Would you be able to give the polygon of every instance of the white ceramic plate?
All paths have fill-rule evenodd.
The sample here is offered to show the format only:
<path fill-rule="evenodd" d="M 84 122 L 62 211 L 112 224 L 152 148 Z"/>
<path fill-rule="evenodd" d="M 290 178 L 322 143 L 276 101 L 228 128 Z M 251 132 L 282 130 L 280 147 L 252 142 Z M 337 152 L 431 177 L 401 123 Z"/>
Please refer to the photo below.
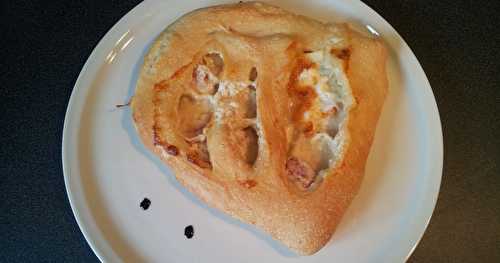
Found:
<path fill-rule="evenodd" d="M 307 257 L 297 256 L 262 232 L 206 206 L 179 185 L 168 168 L 142 146 L 134 129 L 128 108 L 116 109 L 115 105 L 127 102 L 133 93 L 138 72 L 144 55 L 153 39 L 169 24 L 183 14 L 196 8 L 226 2 L 212 0 L 196 1 L 192 0 L 174 1 L 145 1 L 126 15 L 107 33 L 94 50 L 82 70 L 74 88 L 68 107 L 65 121 L 62 148 L 64 174 L 67 191 L 75 217 L 90 246 L 103 262 L 332 262 L 402 262 L 409 256 L 423 234 L 434 208 L 441 180 L 443 154 L 441 129 L 438 111 L 428 80 L 413 53 L 394 29 L 374 11 L 359 1 L 270 1 L 289 10 L 325 21 L 349 21 L 376 31 L 388 45 L 391 55 L 389 65 L 390 91 L 379 124 L 374 144 L 368 161 L 366 176 L 361 189 L 330 242 L 315 255 Z M 184 227 L 193 224 L 195 231 L 194 239 L 184 238 Z M 138 205 L 147 196 L 152 202 L 151 207 L 144 212 Z"/>

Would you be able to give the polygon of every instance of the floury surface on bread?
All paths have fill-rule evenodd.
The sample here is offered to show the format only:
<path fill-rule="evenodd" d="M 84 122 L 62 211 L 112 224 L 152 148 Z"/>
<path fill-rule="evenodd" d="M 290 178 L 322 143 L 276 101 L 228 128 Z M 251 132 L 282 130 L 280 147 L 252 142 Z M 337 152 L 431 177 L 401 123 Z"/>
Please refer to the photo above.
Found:
<path fill-rule="evenodd" d="M 131 105 L 134 123 L 143 143 L 174 171 L 177 180 L 206 203 L 244 222 L 255 225 L 300 254 L 313 254 L 326 244 L 359 189 L 377 123 L 387 91 L 386 50 L 380 41 L 362 36 L 343 24 L 326 24 L 262 3 L 253 2 L 218 6 L 196 10 L 183 16 L 165 29 L 158 37 L 145 57 Z"/>

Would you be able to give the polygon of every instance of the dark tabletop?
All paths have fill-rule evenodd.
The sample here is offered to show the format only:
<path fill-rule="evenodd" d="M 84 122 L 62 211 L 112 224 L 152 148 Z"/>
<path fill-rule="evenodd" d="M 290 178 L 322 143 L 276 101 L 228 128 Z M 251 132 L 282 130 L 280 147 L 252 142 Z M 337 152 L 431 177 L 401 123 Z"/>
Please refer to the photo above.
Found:
<path fill-rule="evenodd" d="M 11 1 L 0 1 L 0 66 L 0 262 L 93 262 L 98 261 L 83 237 L 72 214 L 65 191 L 61 162 L 61 140 L 65 110 L 75 81 L 84 63 L 97 43 L 111 27 L 139 1 Z M 409 262 L 500 262 L 500 65 L 500 1 L 410 0 L 393 1 L 369 0 L 368 4 L 385 18 L 402 36 L 413 50 L 426 72 L 437 100 L 443 127 L 445 160 L 442 183 L 437 206 L 428 228 Z"/>

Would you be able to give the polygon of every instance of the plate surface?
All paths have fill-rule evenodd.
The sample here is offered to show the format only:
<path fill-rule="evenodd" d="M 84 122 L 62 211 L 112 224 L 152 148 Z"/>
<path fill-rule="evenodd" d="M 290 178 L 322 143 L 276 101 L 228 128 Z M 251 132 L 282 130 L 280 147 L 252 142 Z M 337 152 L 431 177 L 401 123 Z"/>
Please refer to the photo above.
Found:
<path fill-rule="evenodd" d="M 130 110 L 126 107 L 116 109 L 115 104 L 125 104 L 132 95 L 143 56 L 154 39 L 166 26 L 183 14 L 196 8 L 222 3 L 226 1 L 144 1 L 127 14 L 107 33 L 94 50 L 82 70 L 76 83 L 68 106 L 64 127 L 62 149 L 64 174 L 67 191 L 75 217 L 90 246 L 102 261 L 111 262 L 332 262 L 403 262 L 413 250 L 425 230 L 435 205 L 441 180 L 443 155 L 442 136 L 438 110 L 428 80 L 413 53 L 394 29 L 379 15 L 361 2 L 348 0 L 330 1 L 269 1 L 291 11 L 325 21 L 349 21 L 380 35 L 390 49 L 389 74 L 390 88 L 367 165 L 367 171 L 361 189 L 330 242 L 314 256 L 299 257 L 254 227 L 242 223 L 206 206 L 179 185 L 170 170 L 143 147 L 131 123 Z M 194 225 L 195 235 L 191 240 L 184 237 L 184 227 Z M 151 207 L 145 211 L 138 206 L 145 196 L 151 200 Z"/>

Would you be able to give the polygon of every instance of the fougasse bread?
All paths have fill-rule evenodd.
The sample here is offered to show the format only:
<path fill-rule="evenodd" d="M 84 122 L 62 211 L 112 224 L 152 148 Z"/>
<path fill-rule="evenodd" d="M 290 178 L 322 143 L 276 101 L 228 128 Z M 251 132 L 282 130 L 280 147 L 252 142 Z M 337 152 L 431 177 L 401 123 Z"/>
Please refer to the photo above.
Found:
<path fill-rule="evenodd" d="M 323 23 L 264 3 L 249 2 L 203 8 L 186 14 L 167 27 L 156 39 L 145 57 L 131 105 L 133 120 L 142 142 L 170 168 L 182 185 L 206 203 L 242 221 L 256 226 L 298 253 L 305 255 L 313 254 L 327 243 L 359 189 L 378 120 L 387 93 L 386 50 L 380 40 L 363 36 L 344 24 Z"/>

